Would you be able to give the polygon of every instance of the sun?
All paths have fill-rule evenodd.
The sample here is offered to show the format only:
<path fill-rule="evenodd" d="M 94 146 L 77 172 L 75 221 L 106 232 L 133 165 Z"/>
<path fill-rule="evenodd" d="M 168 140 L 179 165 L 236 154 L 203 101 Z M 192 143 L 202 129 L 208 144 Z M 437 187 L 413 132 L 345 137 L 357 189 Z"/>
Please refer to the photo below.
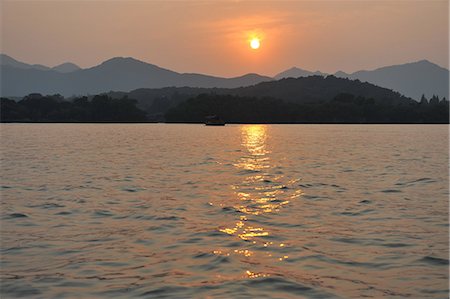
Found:
<path fill-rule="evenodd" d="M 255 37 L 251 39 L 250 42 L 250 47 L 255 50 L 260 48 L 260 39 L 256 37 Z"/>

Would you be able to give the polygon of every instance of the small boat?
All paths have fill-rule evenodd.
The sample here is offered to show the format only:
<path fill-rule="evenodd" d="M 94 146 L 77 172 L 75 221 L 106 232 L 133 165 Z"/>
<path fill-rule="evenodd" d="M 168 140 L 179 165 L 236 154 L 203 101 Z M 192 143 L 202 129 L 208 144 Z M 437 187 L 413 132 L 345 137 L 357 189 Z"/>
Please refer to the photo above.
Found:
<path fill-rule="evenodd" d="M 225 122 L 216 115 L 210 115 L 212 116 L 207 116 L 205 121 L 205 125 L 208 126 L 225 126 Z"/>

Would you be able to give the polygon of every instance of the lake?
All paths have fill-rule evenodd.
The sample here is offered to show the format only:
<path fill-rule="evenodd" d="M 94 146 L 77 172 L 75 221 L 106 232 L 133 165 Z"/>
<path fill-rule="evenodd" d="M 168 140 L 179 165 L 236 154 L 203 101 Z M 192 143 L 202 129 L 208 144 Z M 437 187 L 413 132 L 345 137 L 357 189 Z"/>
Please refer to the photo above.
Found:
<path fill-rule="evenodd" d="M 1 124 L 1 297 L 64 298 L 162 297 L 191 298 L 341 298 L 381 297 L 447 298 L 449 285 L 448 160 L 448 125 L 229 125 L 222 127 L 180 124 Z"/>

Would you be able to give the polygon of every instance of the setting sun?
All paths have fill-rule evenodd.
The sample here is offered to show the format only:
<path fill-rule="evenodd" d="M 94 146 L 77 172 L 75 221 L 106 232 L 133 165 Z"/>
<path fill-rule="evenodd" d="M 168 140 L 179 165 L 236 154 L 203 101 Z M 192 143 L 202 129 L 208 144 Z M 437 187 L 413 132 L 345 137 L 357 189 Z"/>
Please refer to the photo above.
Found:
<path fill-rule="evenodd" d="M 260 46 L 260 42 L 259 38 L 255 38 L 257 37 L 253 38 L 252 38 L 250 42 L 250 47 L 253 49 L 258 49 Z"/>

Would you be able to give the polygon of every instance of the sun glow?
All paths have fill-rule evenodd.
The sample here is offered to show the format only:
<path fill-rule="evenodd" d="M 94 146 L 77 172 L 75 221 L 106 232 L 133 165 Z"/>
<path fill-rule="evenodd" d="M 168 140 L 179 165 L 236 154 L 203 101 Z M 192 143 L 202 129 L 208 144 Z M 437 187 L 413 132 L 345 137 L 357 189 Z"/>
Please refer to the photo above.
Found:
<path fill-rule="evenodd" d="M 250 42 L 250 46 L 251 48 L 256 50 L 256 49 L 260 48 L 260 39 L 256 37 L 255 37 L 251 39 Z"/>

